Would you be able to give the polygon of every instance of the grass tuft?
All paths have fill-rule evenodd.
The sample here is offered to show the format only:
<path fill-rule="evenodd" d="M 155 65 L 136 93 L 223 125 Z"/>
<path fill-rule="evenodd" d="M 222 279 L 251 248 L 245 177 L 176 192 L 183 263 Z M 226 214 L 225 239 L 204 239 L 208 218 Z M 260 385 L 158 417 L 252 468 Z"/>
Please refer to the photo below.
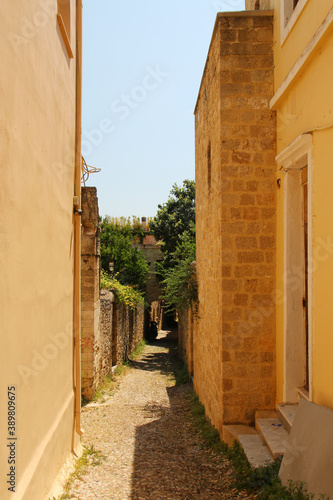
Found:
<path fill-rule="evenodd" d="M 100 451 L 96 450 L 93 445 L 88 446 L 83 446 L 84 450 L 81 457 L 76 461 L 74 470 L 69 477 L 66 482 L 64 486 L 64 493 L 60 496 L 58 500 L 67 500 L 76 496 L 69 493 L 69 492 L 74 481 L 81 478 L 88 473 L 89 466 L 97 466 L 101 465 L 103 461 L 107 459 Z M 48 500 L 56 500 L 54 497 Z"/>
<path fill-rule="evenodd" d="M 147 344 L 145 340 L 141 340 L 135 347 L 129 357 L 130 360 L 134 360 L 139 357 L 142 353 Z"/>
<path fill-rule="evenodd" d="M 186 384 L 190 379 L 187 367 L 185 363 L 181 361 L 180 361 L 174 373 L 175 381 L 175 385 L 178 386 L 184 384 Z"/>
<path fill-rule="evenodd" d="M 242 447 L 236 440 L 233 447 L 229 448 L 220 438 L 218 431 L 211 423 L 206 415 L 204 406 L 199 400 L 197 395 L 193 393 L 191 401 L 192 417 L 195 425 L 199 431 L 202 438 L 206 446 L 211 449 L 229 459 L 234 469 L 234 478 L 232 487 L 240 491 L 245 491 L 249 494 L 255 495 L 255 498 L 259 500 L 313 500 L 315 496 L 307 491 L 304 483 L 298 482 L 290 482 L 288 487 L 283 486 L 278 476 L 281 462 L 280 458 L 261 467 L 255 468 L 249 463 Z M 330 500 L 324 495 L 320 495 L 319 500 Z"/>

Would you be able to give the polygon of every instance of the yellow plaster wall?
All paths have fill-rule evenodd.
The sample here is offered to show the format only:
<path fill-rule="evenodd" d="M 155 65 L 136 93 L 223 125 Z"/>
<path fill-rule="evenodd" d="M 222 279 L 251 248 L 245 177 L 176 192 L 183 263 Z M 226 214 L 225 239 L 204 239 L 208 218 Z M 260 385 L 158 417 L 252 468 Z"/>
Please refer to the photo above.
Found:
<path fill-rule="evenodd" d="M 60 466 L 71 452 L 74 408 L 73 374 L 73 205 L 75 126 L 75 59 L 69 59 L 57 24 L 56 1 L 19 0 L 15 2 L 7 2 L 0 9 L 0 38 L 2 70 L 0 76 L 1 125 L 0 144 L 1 157 L 0 208 L 0 275 L 1 331 L 2 343 L 0 369 L 1 390 L 0 407 L 2 444 L 6 439 L 6 394 L 7 386 L 15 385 L 17 394 L 17 486 L 18 498 L 44 498 Z M 7 454 L 4 445 L 0 452 L 1 485 L 5 483 L 8 471 Z M 72 20 L 72 32 L 75 36 L 75 1 L 71 0 Z M 2 498 L 10 498 L 11 493 L 2 487 Z M 75 47 L 75 37 L 71 43 Z"/>
<path fill-rule="evenodd" d="M 332 200 L 331 189 L 333 178 L 332 160 L 333 126 L 333 71 L 332 67 L 333 53 L 333 31 L 331 26 L 328 33 L 322 40 L 303 68 L 274 107 L 277 113 L 277 152 L 280 153 L 302 134 L 313 133 L 313 153 L 314 157 L 313 176 L 313 246 L 315 256 L 319 237 L 329 243 L 332 233 Z M 313 373 L 313 396 L 316 403 L 333 408 L 333 378 L 331 369 L 333 352 L 332 329 L 333 317 L 331 284 L 333 280 L 333 260 L 328 243 L 327 250 L 320 245 L 320 255 L 328 254 L 326 259 L 315 259 L 315 271 L 313 275 L 313 292 L 314 296 L 313 311 L 314 320 Z M 333 5 L 333 0 L 324 0 L 320 2 L 309 0 L 282 48 L 280 44 L 280 35 L 279 2 L 275 2 L 275 18 L 274 22 L 275 44 L 274 50 L 275 72 L 275 92 L 318 28 Z M 284 249 L 284 188 L 285 174 L 277 172 L 277 178 L 281 178 L 281 187 L 278 191 L 277 202 L 277 362 L 277 402 L 283 402 L 284 367 L 283 360 L 283 350 L 284 300 L 283 295 Z"/>
<path fill-rule="evenodd" d="M 274 61 L 275 59 L 275 90 L 279 87 L 302 53 L 304 49 L 316 32 L 333 6 L 332 0 L 308 0 L 289 34 L 281 46 L 280 26 L 281 4 L 280 0 L 275 0 L 274 6 L 275 16 L 274 28 L 275 34 Z"/>
<path fill-rule="evenodd" d="M 314 246 L 315 250 L 314 271 L 314 371 L 313 379 L 314 387 L 314 402 L 318 404 L 333 408 L 333 372 L 332 368 L 333 350 L 333 310 L 332 303 L 333 293 L 332 289 L 333 277 L 333 199 L 332 195 L 333 175 L 332 147 L 333 141 L 333 128 L 315 133 L 313 138 L 314 144 L 314 185 L 315 189 L 314 196 Z"/>

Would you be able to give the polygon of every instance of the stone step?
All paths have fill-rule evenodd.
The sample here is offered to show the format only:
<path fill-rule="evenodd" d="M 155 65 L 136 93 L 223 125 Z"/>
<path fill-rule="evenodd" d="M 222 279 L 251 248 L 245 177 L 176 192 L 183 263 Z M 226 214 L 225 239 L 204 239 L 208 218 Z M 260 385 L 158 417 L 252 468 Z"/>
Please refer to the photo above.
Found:
<path fill-rule="evenodd" d="M 223 428 L 223 439 L 229 446 L 233 446 L 235 440 L 240 442 L 249 461 L 254 467 L 259 467 L 266 464 L 267 460 L 272 462 L 273 458 L 268 448 L 259 434 L 254 427 L 243 425 L 225 425 Z"/>
<path fill-rule="evenodd" d="M 234 425 L 224 425 L 223 428 L 223 441 L 231 448 L 234 444 L 235 440 L 239 442 L 239 435 L 256 434 L 258 433 L 254 427 L 252 427 L 245 425 L 240 424 L 236 424 Z"/>
<path fill-rule="evenodd" d="M 297 404 L 279 404 L 277 405 L 278 417 L 279 419 L 287 431 L 290 432 L 290 431 L 292 427 L 295 416 L 298 406 Z"/>
<path fill-rule="evenodd" d="M 284 454 L 285 450 L 286 443 L 287 443 L 289 434 L 283 426 L 281 422 L 278 418 L 256 418 L 256 428 L 262 437 L 264 441 L 267 445 L 274 459 Z"/>
<path fill-rule="evenodd" d="M 252 466 L 256 468 L 265 465 L 269 462 L 273 461 L 273 458 L 268 448 L 259 433 L 255 434 L 239 435 L 239 441 L 242 446 L 247 457 Z"/>

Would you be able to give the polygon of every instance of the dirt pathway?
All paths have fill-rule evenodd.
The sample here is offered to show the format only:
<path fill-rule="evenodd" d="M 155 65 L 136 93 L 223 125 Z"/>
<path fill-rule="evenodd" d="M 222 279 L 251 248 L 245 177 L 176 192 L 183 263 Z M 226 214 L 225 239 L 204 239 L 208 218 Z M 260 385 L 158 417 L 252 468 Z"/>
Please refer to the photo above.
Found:
<path fill-rule="evenodd" d="M 190 383 L 176 387 L 174 379 L 175 359 L 174 354 L 176 345 L 169 332 L 161 332 L 156 342 L 146 347 L 141 357 L 132 364 L 134 368 L 123 378 L 117 391 L 102 404 L 88 405 L 82 411 L 83 444 L 92 445 L 108 458 L 98 466 L 90 466 L 88 474 L 74 482 L 70 491 L 72 498 L 83 500 L 96 499 L 111 500 L 193 500 L 198 499 L 207 500 L 241 498 L 227 490 L 231 473 L 227 462 L 205 450 L 189 419 L 189 395 L 192 390 Z"/>

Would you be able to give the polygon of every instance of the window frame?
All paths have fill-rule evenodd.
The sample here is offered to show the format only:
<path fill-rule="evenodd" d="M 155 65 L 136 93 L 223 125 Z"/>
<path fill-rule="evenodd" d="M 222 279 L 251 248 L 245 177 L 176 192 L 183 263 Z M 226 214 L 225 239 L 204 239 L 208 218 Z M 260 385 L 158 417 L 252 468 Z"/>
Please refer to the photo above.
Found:
<path fill-rule="evenodd" d="M 299 0 L 294 8 L 294 0 L 280 0 L 281 11 L 280 20 L 281 24 L 280 29 L 281 47 L 283 45 L 301 13 L 308 1 L 309 0 Z"/>

